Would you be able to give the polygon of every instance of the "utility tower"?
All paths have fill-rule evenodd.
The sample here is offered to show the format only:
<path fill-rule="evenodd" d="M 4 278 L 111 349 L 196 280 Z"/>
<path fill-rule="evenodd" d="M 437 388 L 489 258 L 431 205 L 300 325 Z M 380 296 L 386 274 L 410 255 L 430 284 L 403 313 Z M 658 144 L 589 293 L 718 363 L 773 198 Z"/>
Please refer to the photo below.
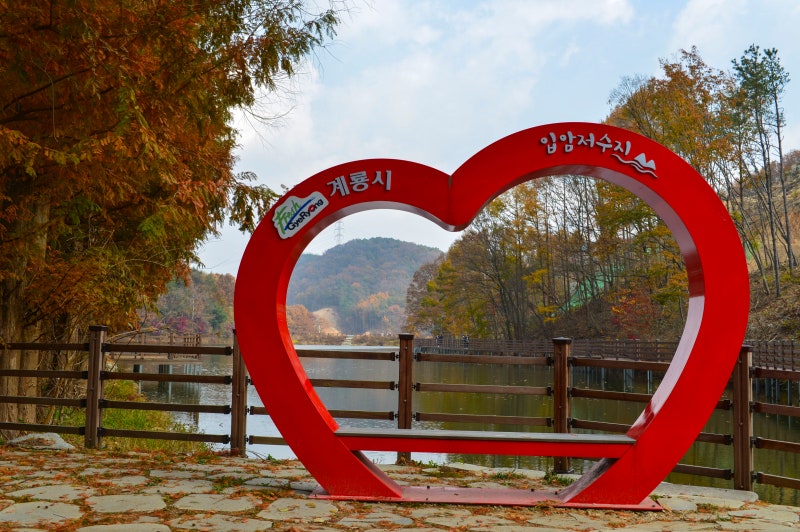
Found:
<path fill-rule="evenodd" d="M 342 245 L 343 241 L 343 222 L 340 220 L 336 222 L 334 232 L 336 246 Z"/>

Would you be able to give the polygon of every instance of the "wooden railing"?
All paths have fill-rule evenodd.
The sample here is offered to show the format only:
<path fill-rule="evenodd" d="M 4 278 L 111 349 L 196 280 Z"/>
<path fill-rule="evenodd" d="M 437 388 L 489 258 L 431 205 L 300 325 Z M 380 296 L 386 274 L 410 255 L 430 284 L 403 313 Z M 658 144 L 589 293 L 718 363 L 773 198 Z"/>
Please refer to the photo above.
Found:
<path fill-rule="evenodd" d="M 517 425 L 521 427 L 539 426 L 559 434 L 574 431 L 627 432 L 629 425 L 601 420 L 578 419 L 571 416 L 573 398 L 588 398 L 645 403 L 650 400 L 651 394 L 573 387 L 571 378 L 576 368 L 597 368 L 610 371 L 646 371 L 648 375 L 664 373 L 675 348 L 675 342 L 577 341 L 561 338 L 549 342 L 501 343 L 462 339 L 446 340 L 414 340 L 413 336 L 403 334 L 397 351 L 297 350 L 300 358 L 316 358 L 382 361 L 396 366 L 398 381 L 311 379 L 315 387 L 397 390 L 397 409 L 388 411 L 358 410 L 330 410 L 335 418 L 397 420 L 397 429 L 412 429 L 414 421 Z M 10 396 L 0 396 L 0 403 L 86 408 L 86 424 L 80 427 L 10 422 L 0 423 L 0 430 L 61 433 L 83 435 L 86 448 L 100 447 L 104 437 L 164 439 L 230 444 L 232 451 L 244 455 L 247 445 L 285 443 L 278 437 L 247 435 L 247 415 L 267 415 L 266 408 L 247 405 L 247 374 L 235 339 L 233 346 L 123 345 L 105 342 L 106 327 L 92 327 L 88 344 L 5 344 L 4 349 L 51 351 L 58 350 L 85 351 L 89 358 L 87 371 L 0 370 L 0 376 L 86 380 L 86 397 L 76 399 Z M 674 471 L 731 480 L 736 489 L 751 490 L 754 482 L 800 490 L 800 480 L 757 471 L 753 458 L 753 448 L 800 454 L 800 443 L 774 440 L 753 433 L 753 414 L 760 413 L 800 417 L 800 407 L 753 401 L 755 382 L 800 382 L 800 355 L 794 343 L 755 343 L 743 347 L 732 379 L 733 399 L 721 400 L 716 408 L 731 412 L 733 434 L 701 433 L 696 440 L 734 447 L 734 469 L 679 464 Z M 542 417 L 413 411 L 414 393 L 473 393 L 542 396 L 552 403 L 551 415 Z M 414 381 L 415 366 L 427 363 L 533 366 L 551 367 L 552 379 L 550 386 L 510 386 Z M 102 390 L 107 380 L 119 380 L 221 384 L 231 387 L 230 401 L 221 405 L 183 404 L 106 400 Z M 222 414 L 231 415 L 230 434 L 205 434 L 114 429 L 103 426 L 103 411 L 110 408 Z M 223 376 L 131 373 L 106 370 L 106 357 L 110 354 L 157 353 L 176 355 L 232 356 L 232 374 Z M 554 471 L 568 471 L 570 466 L 569 458 L 555 458 Z"/>
<path fill-rule="evenodd" d="M 84 344 L 66 343 L 11 343 L 4 346 L 4 350 L 87 352 L 87 371 L 0 370 L 0 377 L 56 378 L 61 379 L 85 380 L 85 397 L 80 399 L 16 396 L 0 396 L 0 403 L 28 404 L 42 406 L 64 406 L 85 409 L 85 426 L 70 426 L 30 423 L 0 422 L 0 430 L 36 432 L 52 432 L 63 434 L 83 435 L 85 448 L 100 448 L 102 438 L 108 436 L 205 442 L 226 444 L 240 441 L 240 449 L 244 449 L 244 420 L 234 425 L 241 433 L 232 430 L 230 434 L 203 434 L 160 431 L 142 431 L 106 428 L 102 423 L 104 409 L 157 410 L 171 412 L 186 412 L 231 414 L 234 410 L 232 405 L 215 405 L 160 403 L 133 401 L 111 401 L 104 398 L 104 383 L 109 380 L 120 380 L 217 384 L 232 385 L 232 397 L 246 397 L 246 375 L 243 364 L 238 364 L 238 373 L 231 376 L 214 376 L 112 372 L 106 369 L 106 357 L 110 354 L 143 353 L 177 355 L 214 355 L 233 356 L 236 347 L 157 345 L 117 344 L 104 342 L 107 328 L 103 326 L 91 326 L 89 333 L 89 342 Z M 237 410 L 240 418 L 246 418 L 246 408 L 240 404 Z"/>

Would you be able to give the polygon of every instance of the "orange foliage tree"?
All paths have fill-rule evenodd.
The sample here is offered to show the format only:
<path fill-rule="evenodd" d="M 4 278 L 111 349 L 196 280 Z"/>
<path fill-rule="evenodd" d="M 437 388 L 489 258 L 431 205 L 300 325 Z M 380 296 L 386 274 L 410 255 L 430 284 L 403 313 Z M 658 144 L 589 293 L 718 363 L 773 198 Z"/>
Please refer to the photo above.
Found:
<path fill-rule="evenodd" d="M 253 174 L 233 172 L 236 132 L 229 123 L 236 109 L 257 114 L 258 96 L 276 89 L 314 49 L 331 37 L 338 20 L 334 8 L 312 15 L 300 0 L 200 0 L 192 2 L 122 0 L 18 2 L 0 1 L 0 284 L 0 339 L 5 342 L 38 339 L 68 340 L 80 335 L 89 323 L 105 323 L 120 331 L 136 322 L 136 309 L 152 301 L 176 274 L 186 274 L 199 244 L 216 232 L 226 218 L 244 230 L 251 229 L 276 196 L 270 189 L 253 183 Z M 7 352 L 0 359 L 0 368 L 36 367 L 38 356 Z M 0 395 L 27 394 L 14 381 L 0 378 Z"/>

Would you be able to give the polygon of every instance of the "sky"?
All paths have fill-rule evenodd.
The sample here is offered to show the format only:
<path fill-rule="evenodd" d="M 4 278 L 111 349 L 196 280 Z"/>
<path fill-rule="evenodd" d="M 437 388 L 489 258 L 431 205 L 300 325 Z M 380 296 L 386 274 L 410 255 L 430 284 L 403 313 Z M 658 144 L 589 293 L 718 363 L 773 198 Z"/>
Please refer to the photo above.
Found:
<path fill-rule="evenodd" d="M 800 0 L 352 0 L 334 39 L 316 53 L 279 95 L 265 97 L 262 109 L 277 118 L 266 125 L 238 115 L 234 124 L 240 132 L 236 171 L 255 172 L 259 183 L 281 192 L 336 164 L 367 158 L 407 159 L 451 173 L 477 151 L 503 137 L 529 127 L 564 121 L 601 122 L 610 112 L 609 96 L 625 76 L 660 76 L 659 59 L 676 60 L 680 51 L 695 46 L 708 66 L 727 71 L 751 44 L 778 50 L 781 63 L 790 76 L 783 103 L 787 124 L 783 145 L 789 150 L 800 148 Z M 400 211 L 374 210 L 353 215 L 319 233 L 304 252 L 319 254 L 339 243 L 355 239 L 389 237 L 446 250 L 459 235 L 447 232 L 424 218 Z M 198 251 L 206 271 L 236 275 L 249 236 L 226 224 L 218 237 L 210 238 Z"/>

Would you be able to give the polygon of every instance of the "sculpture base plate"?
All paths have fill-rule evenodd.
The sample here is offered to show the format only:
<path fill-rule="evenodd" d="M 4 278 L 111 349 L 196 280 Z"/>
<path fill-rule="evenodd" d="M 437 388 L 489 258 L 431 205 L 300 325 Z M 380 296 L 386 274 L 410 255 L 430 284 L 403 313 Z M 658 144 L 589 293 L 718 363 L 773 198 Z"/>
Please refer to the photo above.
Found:
<path fill-rule="evenodd" d="M 529 490 L 494 488 L 469 488 L 446 486 L 403 486 L 401 498 L 374 497 L 359 495 L 330 495 L 321 488 L 317 488 L 310 494 L 309 498 L 332 500 L 353 500 L 357 501 L 415 503 L 494 505 L 509 506 L 534 506 L 644 511 L 659 511 L 664 509 L 649 497 L 637 504 L 591 503 L 572 503 L 559 499 L 559 491 L 539 490 Z"/>

